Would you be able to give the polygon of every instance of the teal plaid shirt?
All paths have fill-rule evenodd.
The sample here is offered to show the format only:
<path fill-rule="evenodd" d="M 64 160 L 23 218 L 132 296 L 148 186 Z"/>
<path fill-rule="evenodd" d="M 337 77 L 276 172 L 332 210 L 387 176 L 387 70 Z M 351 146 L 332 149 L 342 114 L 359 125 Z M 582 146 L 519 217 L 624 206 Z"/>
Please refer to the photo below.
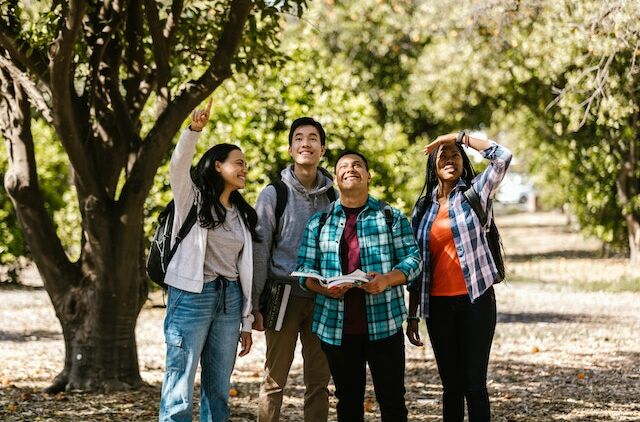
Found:
<path fill-rule="evenodd" d="M 392 230 L 387 226 L 384 213 L 378 200 L 369 196 L 367 203 L 357 217 L 356 226 L 360 248 L 360 257 L 361 269 L 366 272 L 376 272 L 384 274 L 398 268 L 410 282 L 420 274 L 422 267 L 422 260 L 408 220 L 399 210 L 392 208 L 393 218 Z M 340 202 L 336 201 L 329 213 L 320 233 L 318 232 L 321 213 L 314 214 L 307 224 L 298 254 L 297 271 L 319 274 L 326 278 L 342 274 L 340 256 L 340 242 L 346 222 L 346 215 Z M 370 340 L 378 340 L 391 336 L 402 328 L 402 324 L 407 315 L 402 286 L 393 286 L 378 294 L 365 294 L 368 334 Z M 316 297 L 312 329 L 322 341 L 334 345 L 341 345 L 344 316 L 344 300 L 332 298 L 318 294 Z M 305 279 L 301 277 L 299 281 L 304 289 Z"/>

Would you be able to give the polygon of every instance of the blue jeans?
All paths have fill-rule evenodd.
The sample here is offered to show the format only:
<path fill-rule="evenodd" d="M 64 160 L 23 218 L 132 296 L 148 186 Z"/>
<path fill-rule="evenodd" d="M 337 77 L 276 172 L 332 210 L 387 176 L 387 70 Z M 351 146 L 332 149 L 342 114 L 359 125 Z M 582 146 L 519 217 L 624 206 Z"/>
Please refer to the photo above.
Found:
<path fill-rule="evenodd" d="M 194 382 L 199 360 L 201 365 L 201 397 L 200 422 L 216 422 L 227 421 L 229 417 L 229 405 L 230 378 L 234 366 L 240 331 L 243 297 L 239 283 L 217 280 L 205 284 L 201 293 L 193 293 L 169 287 L 164 330 L 167 347 L 166 367 L 161 394 L 159 422 L 177 421 L 191 421 L 192 417 Z"/>

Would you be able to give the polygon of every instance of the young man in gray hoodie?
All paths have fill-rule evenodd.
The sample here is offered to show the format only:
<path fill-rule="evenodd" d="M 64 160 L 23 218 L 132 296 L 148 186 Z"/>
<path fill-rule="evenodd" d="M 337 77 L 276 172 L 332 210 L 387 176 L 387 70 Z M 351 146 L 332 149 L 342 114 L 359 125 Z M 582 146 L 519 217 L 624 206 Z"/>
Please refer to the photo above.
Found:
<path fill-rule="evenodd" d="M 264 378 L 260 390 L 258 413 L 258 422 L 278 422 L 286 382 L 293 359 L 298 336 L 301 340 L 304 365 L 304 380 L 306 390 L 304 396 L 304 422 L 326 421 L 328 416 L 328 385 L 330 378 L 330 371 L 318 337 L 311 330 L 314 307 L 314 293 L 300 289 L 296 278 L 288 275 L 295 270 L 299 245 L 308 219 L 315 213 L 323 209 L 331 202 L 328 191 L 335 197 L 333 182 L 327 171 L 319 167 L 319 162 L 325 151 L 325 133 L 320 123 L 309 117 L 301 117 L 292 122 L 289 134 L 289 152 L 294 162 L 281 171 L 281 179 L 287 187 L 287 202 L 280 220 L 276 221 L 277 192 L 272 184 L 261 192 L 256 203 L 258 218 L 257 231 L 263 241 L 254 244 L 254 268 L 253 305 L 255 320 L 254 329 L 263 330 L 263 317 L 260 313 L 259 299 L 268 280 L 290 283 L 292 288 L 283 324 L 281 330 L 265 329 L 267 347 Z"/>

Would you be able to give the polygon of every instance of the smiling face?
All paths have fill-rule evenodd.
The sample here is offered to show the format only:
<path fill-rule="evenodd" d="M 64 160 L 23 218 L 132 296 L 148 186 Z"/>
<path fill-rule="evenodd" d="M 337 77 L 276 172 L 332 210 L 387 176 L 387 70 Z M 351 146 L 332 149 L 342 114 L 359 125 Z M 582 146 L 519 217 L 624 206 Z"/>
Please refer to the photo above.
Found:
<path fill-rule="evenodd" d="M 289 148 L 289 152 L 295 164 L 303 166 L 317 166 L 325 152 L 325 148 L 321 143 L 321 138 L 317 128 L 311 125 L 304 125 L 296 128 L 292 137 L 291 144 Z"/>
<path fill-rule="evenodd" d="M 436 173 L 441 182 L 452 182 L 457 180 L 463 175 L 463 161 L 461 153 L 456 145 L 444 145 L 438 150 L 436 158 Z"/>
<path fill-rule="evenodd" d="M 234 191 L 245 187 L 246 178 L 248 170 L 247 162 L 246 162 L 245 157 L 242 151 L 238 149 L 233 149 L 228 155 L 225 161 L 222 162 L 218 161 L 215 162 L 215 168 L 221 175 L 225 184 L 225 190 Z"/>
<path fill-rule="evenodd" d="M 362 158 L 354 154 L 347 154 L 339 159 L 339 160 L 336 164 L 336 182 L 341 193 L 344 192 L 355 192 L 368 191 L 368 186 L 371 176 Z"/>

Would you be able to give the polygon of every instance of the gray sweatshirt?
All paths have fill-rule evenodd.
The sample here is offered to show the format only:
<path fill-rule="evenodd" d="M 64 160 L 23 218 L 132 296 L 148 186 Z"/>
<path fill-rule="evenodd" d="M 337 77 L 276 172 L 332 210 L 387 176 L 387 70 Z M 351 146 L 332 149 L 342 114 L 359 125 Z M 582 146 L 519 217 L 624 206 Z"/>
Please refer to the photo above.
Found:
<path fill-rule="evenodd" d="M 296 177 L 293 171 L 294 166 L 290 165 L 281 171 L 281 179 L 287 187 L 288 191 L 287 203 L 280 221 L 276 223 L 275 212 L 277 199 L 275 187 L 269 186 L 261 192 L 256 203 L 256 210 L 258 217 L 257 231 L 262 241 L 253 243 L 254 267 L 252 302 L 255 309 L 259 309 L 259 298 L 265 286 L 267 279 L 287 281 L 293 286 L 292 294 L 296 296 L 313 297 L 313 293 L 300 289 L 296 277 L 289 277 L 290 272 L 295 271 L 299 246 L 307 221 L 312 215 L 326 207 L 330 202 L 326 192 L 333 187 L 333 181 L 319 169 L 317 175 L 318 184 L 316 188 L 307 190 Z"/>

